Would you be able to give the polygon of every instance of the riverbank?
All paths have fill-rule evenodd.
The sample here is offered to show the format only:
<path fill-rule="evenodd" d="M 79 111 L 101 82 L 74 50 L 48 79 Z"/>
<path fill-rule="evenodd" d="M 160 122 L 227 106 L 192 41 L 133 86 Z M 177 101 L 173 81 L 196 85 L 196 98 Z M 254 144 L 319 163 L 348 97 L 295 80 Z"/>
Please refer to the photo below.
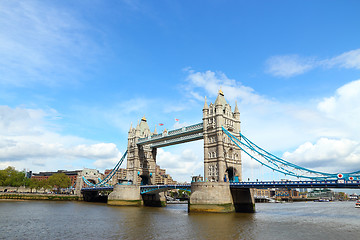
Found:
<path fill-rule="evenodd" d="M 80 196 L 72 195 L 52 194 L 31 194 L 25 193 L 27 194 L 15 193 L 0 193 L 0 200 L 41 200 L 60 201 L 83 201 L 83 198 Z"/>

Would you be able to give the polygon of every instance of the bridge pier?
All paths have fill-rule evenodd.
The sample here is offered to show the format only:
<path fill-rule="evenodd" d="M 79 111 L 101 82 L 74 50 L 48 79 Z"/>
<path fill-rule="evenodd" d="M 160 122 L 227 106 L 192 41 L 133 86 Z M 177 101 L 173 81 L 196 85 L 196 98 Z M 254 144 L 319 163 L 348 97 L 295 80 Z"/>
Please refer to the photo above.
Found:
<path fill-rule="evenodd" d="M 123 206 L 141 206 L 142 202 L 140 192 L 140 186 L 138 185 L 124 185 L 118 184 L 114 186 L 114 188 L 113 192 L 109 194 L 108 199 L 108 204 L 110 205 Z"/>
<path fill-rule="evenodd" d="M 82 196 L 84 200 L 84 201 L 89 202 L 101 202 L 106 203 L 107 199 L 107 196 L 101 195 L 100 194 L 98 191 L 90 191 L 92 192 L 87 192 L 82 194 Z M 81 194 L 80 195 L 81 197 Z"/>
<path fill-rule="evenodd" d="M 230 184 L 227 182 L 191 182 L 191 194 L 189 202 L 188 211 L 191 212 L 216 212 L 221 213 L 236 212 L 251 213 L 255 212 L 255 203 L 253 195 L 253 190 L 248 188 L 240 189 L 230 189 Z"/>
<path fill-rule="evenodd" d="M 159 193 L 151 194 L 143 194 L 142 197 L 142 201 L 143 199 L 144 206 L 159 207 L 164 207 L 168 204 L 166 204 L 166 199 L 164 191 Z"/>
<path fill-rule="evenodd" d="M 255 213 L 255 209 L 254 190 L 249 188 L 232 188 L 231 190 L 231 194 L 232 196 L 235 209 L 236 212 L 247 213 Z"/>
<path fill-rule="evenodd" d="M 223 213 L 228 212 L 234 212 L 235 210 L 231 193 L 230 188 L 230 184 L 227 182 L 191 182 L 191 194 L 188 207 L 188 212 L 219 212 Z"/>

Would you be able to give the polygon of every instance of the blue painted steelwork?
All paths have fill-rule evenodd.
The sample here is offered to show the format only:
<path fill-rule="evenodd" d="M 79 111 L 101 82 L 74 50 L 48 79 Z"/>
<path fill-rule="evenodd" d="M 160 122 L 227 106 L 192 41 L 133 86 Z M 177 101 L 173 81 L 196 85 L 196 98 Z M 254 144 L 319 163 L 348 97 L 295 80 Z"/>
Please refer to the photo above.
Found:
<path fill-rule="evenodd" d="M 175 185 L 149 185 L 141 186 L 140 189 L 141 194 L 153 193 L 167 191 L 165 190 L 176 189 L 190 191 L 191 191 L 191 185 L 189 184 L 177 184 Z"/>
<path fill-rule="evenodd" d="M 124 161 L 127 154 L 127 151 L 125 151 L 124 155 L 122 157 L 115 166 L 110 172 L 109 174 L 105 176 L 105 178 L 101 180 L 96 184 L 94 184 L 88 181 L 84 176 L 82 177 L 85 183 L 89 186 L 108 186 L 108 184 L 107 184 L 112 178 L 123 162 Z"/>
<path fill-rule="evenodd" d="M 246 182 L 230 183 L 230 188 L 255 188 L 259 189 L 266 188 L 290 188 L 288 189 L 295 188 L 351 188 L 356 189 L 360 188 L 360 180 L 347 181 L 343 179 L 338 180 L 314 181 L 309 180 L 307 181 L 278 181 L 250 182 Z"/>
<path fill-rule="evenodd" d="M 249 182 L 234 182 L 230 183 L 230 188 L 254 188 L 258 189 L 271 188 L 285 188 L 289 189 L 298 188 L 343 188 L 360 189 L 360 181 L 356 180 L 350 181 L 351 180 L 337 179 L 339 180 L 314 181 L 310 180 L 306 181 L 271 181 Z M 162 192 L 171 189 L 178 189 L 182 190 L 191 191 L 191 184 L 179 184 L 175 185 L 152 185 L 140 186 L 140 194 L 149 194 L 153 193 Z M 91 187 L 81 189 L 82 192 L 91 191 L 112 191 L 113 187 Z"/>
<path fill-rule="evenodd" d="M 172 189 L 177 189 L 182 190 L 191 191 L 191 185 L 189 184 L 177 184 L 175 185 L 146 185 L 140 186 L 140 193 L 143 194 L 148 194 L 162 192 Z M 92 191 L 112 191 L 113 189 L 113 187 L 112 186 L 106 187 L 101 187 L 96 186 L 92 187 L 82 188 L 81 192 Z"/>
<path fill-rule="evenodd" d="M 113 186 L 108 186 L 110 187 L 89 187 L 83 188 L 81 189 L 81 193 L 85 192 L 100 191 L 113 191 Z"/>
<path fill-rule="evenodd" d="M 82 177 L 82 178 L 85 184 L 89 186 L 96 187 L 96 184 L 94 184 L 89 181 L 83 176 Z"/>
<path fill-rule="evenodd" d="M 240 136 L 244 141 L 239 140 L 223 127 L 222 128 L 225 134 L 246 154 L 252 159 L 260 163 L 260 164 L 285 175 L 293 176 L 293 177 L 317 180 L 343 179 L 350 180 L 360 180 L 360 171 L 349 173 L 341 173 L 343 174 L 335 173 L 328 173 L 324 172 L 316 171 L 299 166 L 280 158 L 266 151 L 258 146 L 240 133 Z M 255 156 L 254 155 L 260 156 L 262 160 Z"/>

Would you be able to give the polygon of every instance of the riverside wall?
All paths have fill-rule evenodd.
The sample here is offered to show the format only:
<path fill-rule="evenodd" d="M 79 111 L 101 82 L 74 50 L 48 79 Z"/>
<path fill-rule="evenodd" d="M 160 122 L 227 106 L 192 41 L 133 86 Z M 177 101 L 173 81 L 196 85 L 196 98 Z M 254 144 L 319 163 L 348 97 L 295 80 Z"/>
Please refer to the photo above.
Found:
<path fill-rule="evenodd" d="M 83 201 L 83 198 L 79 196 L 72 195 L 54 194 L 40 194 L 22 193 L 0 193 L 0 200 L 42 200 L 61 201 Z"/>

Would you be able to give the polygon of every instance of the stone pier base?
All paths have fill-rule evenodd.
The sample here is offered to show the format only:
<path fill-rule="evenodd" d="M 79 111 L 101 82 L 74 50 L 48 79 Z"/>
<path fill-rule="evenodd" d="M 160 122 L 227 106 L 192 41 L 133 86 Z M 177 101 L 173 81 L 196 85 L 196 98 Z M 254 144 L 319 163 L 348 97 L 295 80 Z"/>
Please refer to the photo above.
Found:
<path fill-rule="evenodd" d="M 141 206 L 142 202 L 140 192 L 140 186 L 138 185 L 120 185 L 118 184 L 114 186 L 114 191 L 109 194 L 108 199 L 108 204 L 110 205 L 123 206 Z"/>
<path fill-rule="evenodd" d="M 223 213 L 230 212 L 234 212 L 235 210 L 233 202 L 232 195 L 230 190 L 230 186 L 228 182 L 191 182 L 191 194 L 188 207 L 188 212 L 218 212 Z"/>
<path fill-rule="evenodd" d="M 254 198 L 253 189 L 245 188 L 232 188 L 231 191 L 232 196 L 235 209 L 236 212 L 247 213 L 254 213 L 255 211 L 255 202 Z"/>
<path fill-rule="evenodd" d="M 159 207 L 164 207 L 168 204 L 166 204 L 166 199 L 164 191 L 159 193 L 151 194 L 143 194 L 142 197 L 142 201 L 143 199 L 144 206 Z"/>

